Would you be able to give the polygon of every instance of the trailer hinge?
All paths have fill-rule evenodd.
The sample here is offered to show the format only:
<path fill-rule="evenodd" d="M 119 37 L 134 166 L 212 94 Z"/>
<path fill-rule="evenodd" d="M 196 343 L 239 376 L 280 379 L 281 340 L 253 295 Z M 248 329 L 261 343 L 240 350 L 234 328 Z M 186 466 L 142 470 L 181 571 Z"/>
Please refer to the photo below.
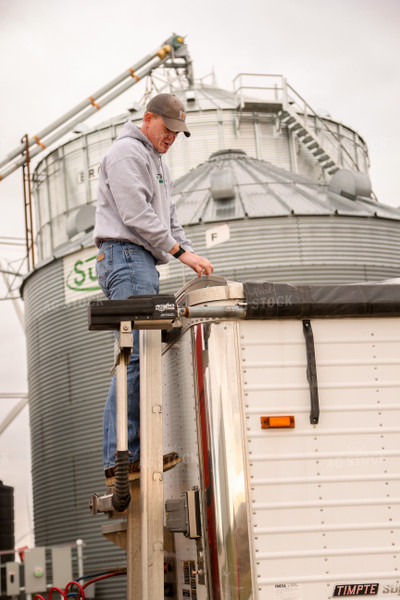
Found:
<path fill-rule="evenodd" d="M 311 404 L 310 421 L 311 424 L 318 424 L 320 412 L 319 403 L 317 372 L 315 353 L 314 340 L 313 333 L 310 320 L 303 320 L 303 331 L 306 343 L 307 365 L 307 379 L 309 383 Z"/>

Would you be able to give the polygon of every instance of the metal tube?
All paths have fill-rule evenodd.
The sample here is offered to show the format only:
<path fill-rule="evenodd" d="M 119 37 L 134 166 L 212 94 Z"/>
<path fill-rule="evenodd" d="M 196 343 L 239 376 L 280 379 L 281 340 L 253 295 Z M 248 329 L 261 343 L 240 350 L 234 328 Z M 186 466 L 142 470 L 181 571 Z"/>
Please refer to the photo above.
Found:
<path fill-rule="evenodd" d="M 28 403 L 28 397 L 26 396 L 19 401 L 17 405 L 13 407 L 6 417 L 0 423 L 0 436 L 19 414 L 24 408 Z"/>
<path fill-rule="evenodd" d="M 160 48 L 149 54 L 130 68 L 125 70 L 118 76 L 95 92 L 90 96 L 86 98 L 73 108 L 40 131 L 29 139 L 29 146 L 37 143 L 37 138 L 41 140 L 55 129 L 82 111 L 83 109 L 92 104 L 92 100 L 96 101 L 109 91 L 128 77 L 134 78 L 133 72 L 141 68 L 147 63 L 158 55 Z M 17 156 L 24 151 L 25 145 L 23 142 L 22 144 L 9 153 L 4 160 L 0 161 L 0 167 L 5 165 Z M 175 36 L 171 36 L 161 47 L 167 45 L 173 40 Z"/>
<path fill-rule="evenodd" d="M 127 413 L 127 370 L 126 353 L 120 353 L 116 369 L 116 434 L 117 442 L 116 447 L 117 451 L 121 450 L 123 451 L 128 449 L 128 436 Z"/>
<path fill-rule="evenodd" d="M 241 319 L 246 317 L 246 306 L 230 305 L 204 306 L 193 306 L 180 309 L 180 316 L 183 316 L 187 318 L 207 318 L 236 319 Z"/>
<path fill-rule="evenodd" d="M 77 539 L 76 541 L 77 555 L 78 579 L 79 578 L 83 577 L 84 573 L 83 562 L 83 540 L 81 539 Z"/>
<path fill-rule="evenodd" d="M 26 181 L 26 168 L 23 164 L 22 176 L 23 184 L 23 196 L 24 208 L 25 230 L 25 241 L 26 247 L 27 259 L 28 273 L 30 270 L 30 258 L 28 232 L 29 231 L 27 207 Z M 26 133 L 25 137 L 26 141 L 26 147 L 27 155 L 29 151 L 27 139 L 28 139 L 28 135 Z"/>
<path fill-rule="evenodd" d="M 28 137 L 27 133 L 25 137 L 26 149 L 26 177 L 24 180 L 24 185 L 27 189 L 27 203 L 25 203 L 25 208 L 27 228 L 26 231 L 27 244 L 28 266 L 28 270 L 30 262 L 33 269 L 35 263 L 34 240 L 33 224 L 32 201 L 31 179 L 30 168 L 30 154 L 28 142 Z"/>
<path fill-rule="evenodd" d="M 79 123 L 85 120 L 98 111 L 98 109 L 94 106 L 90 106 L 84 113 L 80 114 L 74 119 L 68 123 L 64 127 L 53 134 L 50 138 L 46 139 L 46 148 L 66 134 L 70 132 L 73 127 Z M 139 81 L 133 77 L 118 88 L 102 99 L 101 103 L 103 107 L 134 85 Z M 25 163 L 25 157 L 22 157 L 0 173 L 0 180 L 3 179 Z M 168 58 L 168 56 L 154 63 L 153 63 L 137 77 L 141 79 L 163 64 Z M 44 150 L 41 146 L 38 146 L 30 151 L 30 157 L 32 158 Z"/>

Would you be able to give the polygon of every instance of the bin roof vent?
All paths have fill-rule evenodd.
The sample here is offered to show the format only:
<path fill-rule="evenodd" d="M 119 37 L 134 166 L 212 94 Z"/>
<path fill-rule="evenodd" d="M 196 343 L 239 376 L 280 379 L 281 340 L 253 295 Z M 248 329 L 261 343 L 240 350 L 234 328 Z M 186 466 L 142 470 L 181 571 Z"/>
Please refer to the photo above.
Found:
<path fill-rule="evenodd" d="M 211 194 L 214 200 L 227 200 L 231 199 L 235 197 L 234 183 L 233 172 L 231 168 L 227 167 L 228 168 L 222 168 L 212 171 L 210 177 Z"/>
<path fill-rule="evenodd" d="M 329 182 L 328 187 L 329 191 L 340 195 L 351 200 L 355 200 L 358 197 L 371 197 L 372 190 L 371 186 L 371 182 L 368 175 L 362 172 L 352 171 L 345 169 L 340 169 L 334 174 Z"/>

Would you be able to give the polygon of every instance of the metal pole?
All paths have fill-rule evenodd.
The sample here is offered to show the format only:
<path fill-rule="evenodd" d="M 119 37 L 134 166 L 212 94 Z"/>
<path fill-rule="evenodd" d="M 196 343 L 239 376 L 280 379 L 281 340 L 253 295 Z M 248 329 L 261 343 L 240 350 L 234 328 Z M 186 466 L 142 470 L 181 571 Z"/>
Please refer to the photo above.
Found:
<path fill-rule="evenodd" d="M 199 318 L 242 319 L 246 317 L 247 305 L 243 304 L 241 306 L 237 305 L 228 305 L 206 306 L 192 306 L 179 309 L 179 315 L 185 317 L 194 319 Z"/>
<path fill-rule="evenodd" d="M 7 428 L 25 407 L 28 403 L 28 397 L 27 395 L 21 399 L 17 405 L 12 408 L 8 414 L 0 423 L 0 437 Z"/>
<path fill-rule="evenodd" d="M 25 237 L 26 251 L 27 259 L 28 273 L 30 270 L 30 262 L 29 241 L 28 236 L 29 226 L 28 221 L 27 204 L 28 202 L 26 190 L 26 180 L 27 176 L 26 171 L 26 165 L 24 162 L 22 170 L 23 187 L 24 207 L 25 229 Z M 26 150 L 28 153 L 28 145 L 26 141 Z M 27 140 L 27 133 L 24 138 Z"/>
<path fill-rule="evenodd" d="M 140 410 L 141 432 L 141 502 L 142 598 L 149 600 L 160 600 L 164 594 L 164 558 L 163 535 L 164 510 L 163 497 L 162 421 L 161 349 L 161 332 L 157 330 L 141 330 L 140 335 Z M 128 600 L 134 600 L 132 596 L 128 596 Z"/>
<path fill-rule="evenodd" d="M 161 47 L 149 54 L 137 63 L 128 69 L 123 71 L 122 73 L 107 84 L 79 103 L 79 104 L 33 136 L 29 140 L 29 145 L 33 145 L 39 143 L 47 135 L 80 112 L 88 106 L 96 102 L 99 98 L 112 89 L 128 77 L 135 77 L 135 72 L 155 57 L 163 54 L 164 48 L 172 42 L 176 36 L 171 36 Z M 7 155 L 4 160 L 0 161 L 0 167 L 2 167 L 24 151 L 25 144 L 21 144 Z"/>
<path fill-rule="evenodd" d="M 132 334 L 131 323 L 128 321 L 123 321 L 120 326 L 120 330 L 118 336 L 119 352 L 116 367 L 116 451 L 128 451 L 128 433 L 127 410 L 127 366 L 130 357 L 132 346 Z"/>
<path fill-rule="evenodd" d="M 45 140 L 45 145 L 42 141 L 36 142 L 37 146 L 30 151 L 30 157 L 32 158 L 41 152 L 73 129 L 74 126 L 88 118 L 121 94 L 137 83 L 141 79 L 166 62 L 169 57 L 169 54 L 161 60 L 156 61 L 143 71 L 137 75 L 137 79 L 132 77 L 126 82 L 101 100 L 101 106 L 97 103 L 87 109 L 65 125 L 63 128 L 58 130 L 50 137 Z M 2 180 L 26 162 L 25 157 L 22 157 L 5 169 L 0 174 L 0 180 Z"/>
<path fill-rule="evenodd" d="M 116 406 L 116 450 L 128 450 L 127 415 L 127 366 L 125 357 L 125 353 L 122 353 L 116 367 L 116 395 L 117 399 Z"/>
<path fill-rule="evenodd" d="M 83 540 L 81 539 L 77 539 L 76 541 L 77 555 L 78 579 L 79 578 L 83 577 L 84 573 L 83 564 Z"/>
<path fill-rule="evenodd" d="M 31 181 L 30 170 L 30 155 L 28 139 L 28 133 L 23 138 L 25 141 L 25 162 L 23 170 L 24 199 L 25 209 L 26 244 L 28 264 L 28 269 L 29 271 L 31 266 L 33 268 L 35 263 L 34 246 L 33 224 L 32 203 Z"/>

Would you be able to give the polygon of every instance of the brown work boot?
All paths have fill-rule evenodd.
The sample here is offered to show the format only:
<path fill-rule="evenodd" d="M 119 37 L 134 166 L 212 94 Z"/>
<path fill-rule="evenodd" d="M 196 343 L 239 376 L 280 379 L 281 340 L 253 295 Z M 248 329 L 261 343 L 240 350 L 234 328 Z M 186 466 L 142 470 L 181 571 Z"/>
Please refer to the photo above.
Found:
<path fill-rule="evenodd" d="M 180 457 L 177 452 L 172 452 L 163 456 L 163 472 L 167 471 L 171 469 L 182 461 L 182 457 Z M 129 463 L 129 481 L 133 481 L 140 478 L 140 460 Z M 110 468 L 105 470 L 106 485 L 110 486 L 114 485 L 115 477 L 115 467 Z"/>

